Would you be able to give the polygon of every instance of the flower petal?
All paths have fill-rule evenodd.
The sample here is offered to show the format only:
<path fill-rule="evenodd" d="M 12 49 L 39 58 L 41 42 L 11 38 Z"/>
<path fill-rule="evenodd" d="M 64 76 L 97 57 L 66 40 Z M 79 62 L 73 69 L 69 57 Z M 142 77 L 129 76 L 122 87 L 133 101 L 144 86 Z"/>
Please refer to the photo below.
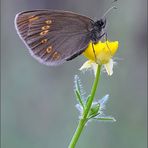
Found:
<path fill-rule="evenodd" d="M 113 73 L 113 59 L 110 59 L 108 63 L 106 64 L 104 64 L 104 66 L 108 75 L 111 76 Z"/>
<path fill-rule="evenodd" d="M 87 61 L 81 66 L 79 70 L 83 71 L 84 70 L 92 69 L 94 73 L 95 77 L 96 76 L 97 68 L 98 63 L 97 65 L 94 61 L 89 60 Z"/>
<path fill-rule="evenodd" d="M 117 51 L 119 46 L 119 42 L 117 41 L 112 42 L 108 41 L 107 40 L 107 45 L 108 45 L 112 56 L 114 56 Z"/>
<path fill-rule="evenodd" d="M 93 73 L 94 71 L 94 76 L 96 76 L 98 64 L 97 64 L 93 62 L 91 65 L 92 65 Z"/>
<path fill-rule="evenodd" d="M 118 41 L 112 41 L 114 42 L 108 41 L 103 42 L 99 41 L 98 43 L 94 44 L 93 43 L 94 50 L 92 47 L 92 43 L 91 41 L 87 48 L 83 53 L 84 56 L 91 60 L 100 64 L 104 64 L 108 63 L 111 57 L 114 56 L 117 51 L 119 45 Z"/>
<path fill-rule="evenodd" d="M 81 66 L 79 70 L 82 70 L 80 71 L 85 70 L 86 70 L 90 68 L 91 68 L 91 63 L 94 61 L 89 60 L 87 61 Z"/>

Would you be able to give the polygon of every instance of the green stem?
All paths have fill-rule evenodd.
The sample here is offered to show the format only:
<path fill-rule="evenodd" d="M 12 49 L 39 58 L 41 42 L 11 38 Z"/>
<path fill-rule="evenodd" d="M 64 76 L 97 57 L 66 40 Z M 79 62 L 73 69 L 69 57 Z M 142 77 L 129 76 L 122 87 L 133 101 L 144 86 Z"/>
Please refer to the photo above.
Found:
<path fill-rule="evenodd" d="M 87 121 L 87 117 L 92 105 L 93 99 L 94 101 L 95 94 L 99 80 L 100 75 L 101 65 L 98 65 L 97 70 L 96 76 L 93 84 L 90 96 L 88 99 L 88 101 L 85 107 L 85 110 L 83 111 L 83 115 L 79 122 L 79 123 L 75 132 L 71 141 L 69 145 L 69 148 L 75 148 L 75 146 L 80 136 Z"/>

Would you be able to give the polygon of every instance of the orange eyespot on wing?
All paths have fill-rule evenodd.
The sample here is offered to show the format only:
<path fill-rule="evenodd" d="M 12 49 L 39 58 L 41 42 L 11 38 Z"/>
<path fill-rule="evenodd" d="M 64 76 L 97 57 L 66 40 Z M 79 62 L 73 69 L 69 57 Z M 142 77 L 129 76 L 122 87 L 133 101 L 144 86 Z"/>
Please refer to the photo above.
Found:
<path fill-rule="evenodd" d="M 32 16 L 28 18 L 30 23 L 31 22 L 32 22 L 39 19 L 40 18 L 36 16 Z"/>
<path fill-rule="evenodd" d="M 47 30 L 51 27 L 48 25 L 46 26 L 44 26 L 40 29 L 43 30 Z"/>
<path fill-rule="evenodd" d="M 54 52 L 54 55 L 53 53 L 52 57 L 54 60 L 58 60 L 60 58 L 60 54 L 58 52 Z"/>
<path fill-rule="evenodd" d="M 47 43 L 48 39 L 44 38 L 46 39 L 42 39 L 41 42 L 43 44 Z"/>
<path fill-rule="evenodd" d="M 46 51 L 48 54 L 52 52 L 53 48 L 52 50 L 52 46 L 48 46 L 46 49 Z"/>
<path fill-rule="evenodd" d="M 40 33 L 41 37 L 42 36 L 46 35 L 49 31 L 50 30 L 45 30 L 41 32 Z"/>
<path fill-rule="evenodd" d="M 46 20 L 45 23 L 47 24 L 51 24 L 53 22 L 50 20 Z"/>

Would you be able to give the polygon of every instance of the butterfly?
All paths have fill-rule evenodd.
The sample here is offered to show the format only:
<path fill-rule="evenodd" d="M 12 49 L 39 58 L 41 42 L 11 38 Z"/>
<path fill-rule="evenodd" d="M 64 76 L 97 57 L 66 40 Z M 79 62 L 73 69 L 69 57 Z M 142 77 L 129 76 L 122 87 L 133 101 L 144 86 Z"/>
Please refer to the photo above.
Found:
<path fill-rule="evenodd" d="M 104 29 L 106 25 L 106 20 L 104 17 L 97 21 L 93 21 L 91 18 L 71 12 L 59 10 L 34 10 L 32 11 L 28 11 L 22 12 L 17 14 L 15 18 L 15 27 L 17 31 L 18 34 L 28 48 L 32 56 L 40 62 L 42 63 L 50 66 L 59 65 L 65 62 L 73 59 L 79 55 L 83 53 L 88 46 L 91 41 L 93 43 L 91 44 L 96 44 L 105 34 Z"/>

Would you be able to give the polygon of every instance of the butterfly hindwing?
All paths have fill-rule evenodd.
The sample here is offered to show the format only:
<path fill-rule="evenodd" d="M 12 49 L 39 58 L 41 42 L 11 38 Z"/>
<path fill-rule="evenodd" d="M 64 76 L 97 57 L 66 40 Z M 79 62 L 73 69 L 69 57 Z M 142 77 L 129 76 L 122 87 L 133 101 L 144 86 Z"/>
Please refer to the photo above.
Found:
<path fill-rule="evenodd" d="M 90 18 L 83 16 L 70 12 L 50 10 L 36 10 L 34 11 L 29 11 L 20 13 L 16 16 L 15 23 L 18 33 L 29 49 L 30 52 L 32 56 L 41 62 L 48 65 L 55 65 L 62 64 L 65 60 L 70 60 L 82 53 L 88 45 L 90 41 L 90 32 L 91 26 L 93 22 Z"/>

